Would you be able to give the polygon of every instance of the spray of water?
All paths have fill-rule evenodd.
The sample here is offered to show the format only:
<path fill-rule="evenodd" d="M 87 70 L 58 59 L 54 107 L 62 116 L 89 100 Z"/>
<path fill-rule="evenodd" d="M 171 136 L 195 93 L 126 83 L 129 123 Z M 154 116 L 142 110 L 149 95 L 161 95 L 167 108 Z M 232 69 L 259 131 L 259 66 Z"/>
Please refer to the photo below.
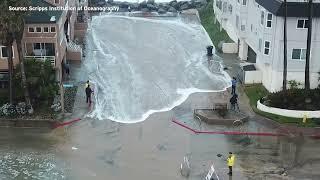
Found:
<path fill-rule="evenodd" d="M 159 20 L 121 16 L 106 15 L 94 17 L 90 25 L 90 30 L 88 33 L 86 58 L 84 62 L 86 68 L 89 73 L 89 79 L 95 84 L 94 109 L 88 116 L 100 119 L 110 119 L 118 122 L 127 123 L 133 123 L 142 121 L 155 112 L 167 111 L 180 104 L 186 100 L 189 95 L 195 92 L 212 92 L 223 91 L 230 86 L 230 78 L 226 73 L 222 71 L 220 63 L 213 63 L 217 72 L 213 73 L 204 65 L 207 60 L 205 48 L 212 43 L 209 37 L 202 26 L 198 24 L 183 22 L 179 19 L 169 20 Z"/>

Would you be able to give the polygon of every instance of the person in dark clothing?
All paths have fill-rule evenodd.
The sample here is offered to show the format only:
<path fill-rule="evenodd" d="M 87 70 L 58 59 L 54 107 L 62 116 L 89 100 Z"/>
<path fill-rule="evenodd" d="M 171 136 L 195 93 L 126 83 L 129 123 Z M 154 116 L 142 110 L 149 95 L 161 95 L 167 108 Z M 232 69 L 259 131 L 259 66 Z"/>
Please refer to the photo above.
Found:
<path fill-rule="evenodd" d="M 237 82 L 236 77 L 233 77 L 231 82 L 232 84 L 232 89 L 231 94 L 235 94 L 236 92 L 236 86 Z"/>
<path fill-rule="evenodd" d="M 238 111 L 239 110 L 239 106 L 237 101 L 238 97 L 238 96 L 235 92 L 232 97 L 230 99 L 231 106 L 231 110 L 236 110 L 236 107 Z"/>
<path fill-rule="evenodd" d="M 64 63 L 65 71 L 68 79 L 70 76 L 70 67 L 69 63 L 66 63 L 65 65 Z"/>
<path fill-rule="evenodd" d="M 92 104 L 91 103 L 91 95 L 93 92 L 91 88 L 90 89 L 90 85 L 88 85 L 85 90 L 86 94 L 86 103 Z"/>

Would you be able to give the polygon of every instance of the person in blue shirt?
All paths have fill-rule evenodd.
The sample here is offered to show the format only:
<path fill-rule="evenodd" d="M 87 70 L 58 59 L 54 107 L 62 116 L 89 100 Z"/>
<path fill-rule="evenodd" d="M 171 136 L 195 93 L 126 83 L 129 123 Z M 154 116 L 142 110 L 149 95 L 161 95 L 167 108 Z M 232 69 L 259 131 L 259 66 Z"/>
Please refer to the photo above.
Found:
<path fill-rule="evenodd" d="M 236 86 L 237 82 L 236 77 L 233 77 L 231 82 L 232 84 L 232 89 L 231 94 L 235 94 L 236 92 Z"/>

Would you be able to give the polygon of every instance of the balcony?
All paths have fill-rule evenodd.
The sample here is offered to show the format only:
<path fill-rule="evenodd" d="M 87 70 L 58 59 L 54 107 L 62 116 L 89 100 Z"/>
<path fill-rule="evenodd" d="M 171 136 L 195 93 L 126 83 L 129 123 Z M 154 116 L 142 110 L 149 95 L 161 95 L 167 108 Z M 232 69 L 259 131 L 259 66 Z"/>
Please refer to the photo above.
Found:
<path fill-rule="evenodd" d="M 28 60 L 34 59 L 42 61 L 50 61 L 51 64 L 54 68 L 56 64 L 55 62 L 56 62 L 55 60 L 55 56 L 25 56 L 25 59 Z"/>
<path fill-rule="evenodd" d="M 55 47 L 54 43 L 26 43 L 25 46 L 24 50 L 25 52 L 25 56 L 23 56 L 27 59 L 35 59 L 43 61 L 50 61 L 54 68 L 56 66 Z"/>

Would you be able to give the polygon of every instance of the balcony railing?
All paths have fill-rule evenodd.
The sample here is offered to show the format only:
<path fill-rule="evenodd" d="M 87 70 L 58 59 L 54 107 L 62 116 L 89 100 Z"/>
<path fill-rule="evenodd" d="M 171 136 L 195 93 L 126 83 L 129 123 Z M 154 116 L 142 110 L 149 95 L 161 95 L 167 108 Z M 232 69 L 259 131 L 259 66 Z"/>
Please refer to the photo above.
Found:
<path fill-rule="evenodd" d="M 50 61 L 50 62 L 54 68 L 56 64 L 55 57 L 56 56 L 25 56 L 25 59 L 34 59 L 44 61 Z"/>

